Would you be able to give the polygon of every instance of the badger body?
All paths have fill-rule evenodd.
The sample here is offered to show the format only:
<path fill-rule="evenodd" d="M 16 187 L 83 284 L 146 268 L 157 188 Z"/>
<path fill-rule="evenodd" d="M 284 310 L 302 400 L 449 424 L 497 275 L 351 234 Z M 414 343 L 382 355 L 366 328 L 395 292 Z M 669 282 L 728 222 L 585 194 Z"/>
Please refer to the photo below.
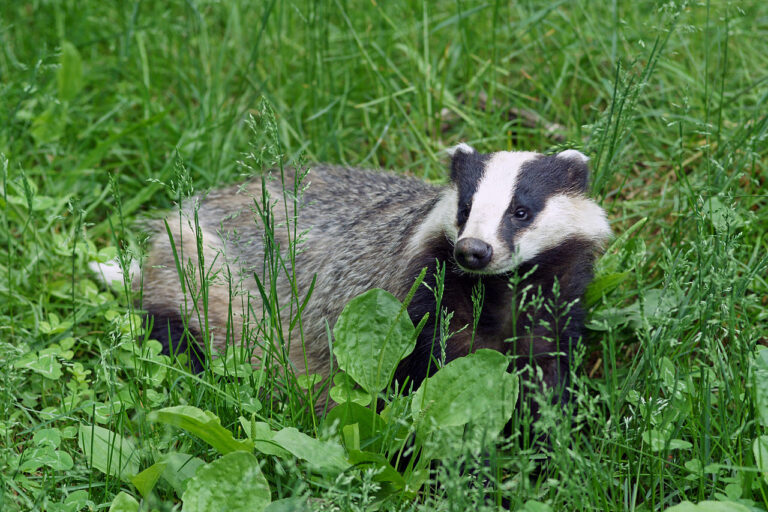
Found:
<path fill-rule="evenodd" d="M 544 382 L 539 384 L 560 389 L 567 378 L 570 352 L 582 332 L 584 312 L 579 302 L 591 278 L 595 255 L 610 232 L 602 209 L 586 197 L 588 177 L 587 158 L 573 149 L 553 156 L 524 152 L 479 153 L 464 143 L 451 150 L 451 182 L 445 186 L 433 186 L 416 179 L 386 172 L 320 165 L 312 167 L 298 196 L 285 195 L 281 180 L 260 179 L 195 198 L 166 218 L 170 238 L 165 227 L 156 235 L 143 270 L 144 308 L 153 319 L 152 337 L 161 340 L 168 350 L 179 350 L 179 341 L 209 339 L 213 347 L 246 345 L 252 348 L 255 365 L 270 352 L 264 345 L 264 306 L 254 273 L 268 287 L 270 277 L 265 267 L 265 243 L 272 244 L 288 263 L 289 238 L 301 234 L 295 257 L 295 276 L 289 281 L 284 268 L 274 276 L 288 358 L 296 374 L 315 373 L 328 377 L 331 371 L 328 332 L 349 300 L 371 288 L 384 288 L 402 300 L 423 268 L 427 267 L 426 286 L 419 287 L 407 311 L 415 324 L 428 312 L 431 318 L 419 336 L 415 350 L 397 367 L 396 379 L 417 385 L 437 367 L 432 356 L 440 357 L 441 346 L 433 338 L 438 314 L 433 291 L 437 266 L 444 267 L 444 288 L 441 307 L 452 313 L 449 329 L 455 333 L 445 345 L 446 362 L 483 347 L 514 354 L 517 367 L 541 367 Z M 265 196 L 271 201 L 274 230 L 268 238 L 256 205 L 263 205 Z M 474 334 L 472 292 L 482 285 L 483 305 Z M 297 323 L 289 328 L 291 304 L 294 312 L 312 287 L 312 293 Z M 296 172 L 286 169 L 285 187 L 291 191 Z M 545 305 L 522 302 L 522 297 L 543 296 Z M 510 287 L 511 274 L 526 278 Z"/>

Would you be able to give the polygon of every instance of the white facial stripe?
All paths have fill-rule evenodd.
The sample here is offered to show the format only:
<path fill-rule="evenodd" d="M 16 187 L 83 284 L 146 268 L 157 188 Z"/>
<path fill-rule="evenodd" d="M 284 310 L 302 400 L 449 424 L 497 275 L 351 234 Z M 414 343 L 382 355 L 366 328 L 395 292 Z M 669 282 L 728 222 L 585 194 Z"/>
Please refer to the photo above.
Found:
<path fill-rule="evenodd" d="M 491 245 L 494 251 L 494 259 L 506 250 L 506 244 L 499 240 L 499 227 L 512 199 L 521 165 L 537 156 L 534 152 L 498 152 L 493 155 L 486 165 L 484 172 L 473 198 L 469 217 L 460 238 L 475 238 L 483 241 Z"/>
<path fill-rule="evenodd" d="M 457 232 L 457 228 L 456 224 L 457 212 L 458 194 L 456 189 L 451 187 L 445 190 L 441 195 L 437 203 L 431 210 L 428 215 L 418 227 L 408 243 L 406 250 L 408 255 L 414 255 L 421 251 L 424 247 L 425 243 L 432 238 L 443 233 L 450 238 L 452 242 L 456 242 Z"/>
<path fill-rule="evenodd" d="M 610 236 L 611 231 L 604 212 L 597 204 L 587 198 L 575 197 L 560 194 L 549 198 L 544 208 L 536 217 L 532 225 L 520 233 L 515 243 L 518 262 L 528 261 L 547 250 L 553 248 L 569 238 L 577 237 L 586 239 L 598 244 L 602 243 Z"/>

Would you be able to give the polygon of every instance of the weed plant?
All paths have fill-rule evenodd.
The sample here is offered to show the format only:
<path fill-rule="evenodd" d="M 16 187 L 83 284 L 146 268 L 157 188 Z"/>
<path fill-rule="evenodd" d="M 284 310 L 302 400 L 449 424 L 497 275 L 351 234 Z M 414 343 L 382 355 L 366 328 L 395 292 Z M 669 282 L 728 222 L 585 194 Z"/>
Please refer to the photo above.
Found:
<path fill-rule="evenodd" d="M 230 474 L 250 474 L 225 491 L 276 510 L 499 510 L 687 510 L 684 500 L 700 504 L 695 510 L 765 510 L 768 506 L 768 377 L 767 191 L 768 3 L 498 2 L 322 1 L 48 2 L 40 0 L 0 4 L 0 204 L 0 511 L 176 510 L 201 510 L 204 484 Z M 270 356 L 259 369 L 246 364 L 254 344 L 233 348 L 197 375 L 179 358 L 164 356 L 141 317 L 141 286 L 100 284 L 87 265 L 118 258 L 124 269 L 141 262 L 146 246 L 143 218 L 205 191 L 271 170 L 278 179 L 286 164 L 309 170 L 313 161 L 389 168 L 440 183 L 448 178 L 442 149 L 463 140 L 482 150 L 580 148 L 591 158 L 593 194 L 607 211 L 616 236 L 597 266 L 596 278 L 585 299 L 591 317 L 569 381 L 573 406 L 564 407 L 538 396 L 539 420 L 522 408 L 512 411 L 511 435 L 497 439 L 479 419 L 461 425 L 463 436 L 438 435 L 414 417 L 414 396 L 354 386 L 348 370 L 321 384 L 286 367 L 283 336 L 300 334 L 303 295 L 296 294 L 283 312 L 274 303 L 274 278 L 293 272 L 303 233 L 268 221 L 274 198 L 254 198 L 254 214 L 270 229 L 291 229 L 288 251 L 266 253 L 261 291 L 265 310 L 248 312 L 255 330 L 244 335 Z M 179 281 L 204 297 L 210 279 L 198 254 L 177 254 Z M 316 396 L 330 390 L 347 408 L 315 412 Z M 238 281 L 254 277 L 231 274 L 233 310 L 248 304 L 236 291 Z M 436 343 L 451 343 L 441 318 L 435 322 Z M 206 299 L 188 309 L 205 326 Z M 530 425 L 548 441 L 531 447 Z M 298 188 L 286 190 L 287 205 L 301 196 Z M 300 329 L 283 333 L 284 315 Z"/>

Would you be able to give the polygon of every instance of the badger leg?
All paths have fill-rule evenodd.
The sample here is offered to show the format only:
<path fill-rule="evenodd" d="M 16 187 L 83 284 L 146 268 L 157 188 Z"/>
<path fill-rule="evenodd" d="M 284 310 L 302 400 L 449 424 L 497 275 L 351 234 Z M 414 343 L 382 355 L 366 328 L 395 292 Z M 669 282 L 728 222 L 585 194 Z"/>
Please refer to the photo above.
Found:
<path fill-rule="evenodd" d="M 510 367 L 510 371 L 517 371 L 521 378 L 520 394 L 518 400 L 518 424 L 523 435 L 522 442 L 524 447 L 552 447 L 548 433 L 539 429 L 535 424 L 542 416 L 543 409 L 547 407 L 559 408 L 562 421 L 571 421 L 571 408 L 570 377 L 572 354 L 580 338 L 573 333 L 564 333 L 554 340 L 549 329 L 540 327 L 534 329 L 530 335 L 519 339 L 512 351 L 516 356 Z M 512 427 L 508 425 L 505 433 L 512 434 Z"/>
<path fill-rule="evenodd" d="M 200 373 L 204 370 L 205 355 L 199 342 L 200 337 L 199 333 L 194 332 L 189 323 L 184 321 L 179 313 L 167 311 L 150 311 L 145 320 L 146 328 L 152 327 L 148 338 L 158 340 L 162 346 L 162 353 L 172 358 L 180 354 L 186 355 L 190 370 L 194 373 Z"/>
<path fill-rule="evenodd" d="M 147 311 L 147 327 L 151 327 L 150 338 L 159 340 L 163 346 L 163 353 L 170 355 L 183 353 L 188 354 L 191 369 L 198 371 L 204 367 L 206 346 L 210 341 L 212 353 L 221 352 L 226 348 L 228 337 L 234 336 L 234 342 L 240 344 L 238 334 L 242 327 L 241 315 L 234 314 L 230 323 L 230 282 L 224 243 L 217 233 L 200 223 L 187 212 L 182 212 L 181 218 L 176 213 L 167 218 L 167 227 L 170 235 L 160 232 L 156 236 L 144 266 L 142 302 L 140 306 Z M 201 218 L 207 218 L 201 212 Z"/>

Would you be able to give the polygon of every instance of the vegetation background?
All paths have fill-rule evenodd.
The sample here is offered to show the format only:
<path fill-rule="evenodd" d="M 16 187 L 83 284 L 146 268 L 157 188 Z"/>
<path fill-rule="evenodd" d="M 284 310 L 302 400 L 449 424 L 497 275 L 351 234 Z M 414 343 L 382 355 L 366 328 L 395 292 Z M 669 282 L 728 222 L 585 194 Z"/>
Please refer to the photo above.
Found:
<path fill-rule="evenodd" d="M 439 182 L 447 177 L 442 149 L 463 140 L 482 150 L 579 148 L 592 158 L 593 190 L 620 236 L 599 264 L 599 286 L 591 291 L 590 331 L 573 384 L 578 405 L 574 425 L 563 425 L 554 409 L 539 427 L 551 434 L 542 469 L 534 467 L 538 451 L 499 447 L 491 463 L 460 458 L 435 469 L 418 494 L 386 493 L 371 471 L 354 469 L 332 478 L 287 458 L 258 454 L 272 500 L 312 496 L 309 509 L 366 510 L 427 510 L 496 509 L 504 498 L 513 510 L 663 510 L 686 500 L 702 503 L 695 510 L 721 510 L 708 501 L 728 502 L 728 510 L 768 509 L 768 362 L 767 343 L 768 154 L 768 2 L 680 2 L 319 0 L 122 2 L 13 0 L 0 4 L 0 305 L 0 510 L 130 510 L 142 490 L 118 472 L 103 469 L 78 434 L 85 426 L 100 426 L 137 446 L 137 468 L 144 470 L 172 447 L 210 463 L 217 451 L 183 431 L 152 423 L 151 411 L 186 403 L 213 412 L 236 438 L 246 437 L 237 417 L 253 415 L 274 429 L 293 427 L 318 437 L 317 420 L 302 407 L 262 408 L 263 393 L 246 378 L 237 384 L 212 371 L 197 379 L 134 342 L 142 336 L 126 288 L 104 289 L 88 270 L 88 263 L 114 257 L 116 248 L 139 252 L 122 242 L 132 222 L 146 212 L 171 206 L 178 193 L 173 181 L 185 168 L 196 192 L 240 180 L 251 171 L 238 163 L 266 142 L 245 125 L 249 114 L 262 115 L 260 97 L 273 106 L 284 158 L 390 168 Z M 179 510 L 181 493 L 167 477 L 141 502 L 144 510 Z"/>

